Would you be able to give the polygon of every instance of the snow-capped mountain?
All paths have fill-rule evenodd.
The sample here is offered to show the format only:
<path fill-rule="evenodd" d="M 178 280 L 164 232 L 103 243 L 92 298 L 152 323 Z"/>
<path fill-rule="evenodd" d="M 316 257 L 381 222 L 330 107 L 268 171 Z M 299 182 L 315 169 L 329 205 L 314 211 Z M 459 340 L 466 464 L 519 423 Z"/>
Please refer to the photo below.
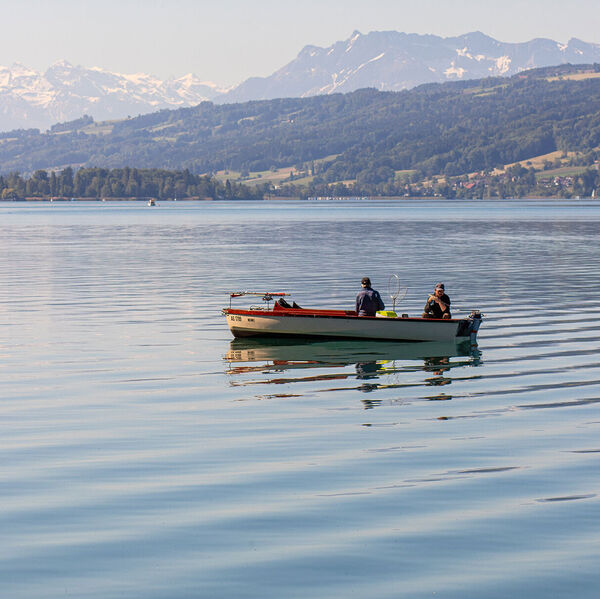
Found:
<path fill-rule="evenodd" d="M 580 64 L 600 62 L 600 44 L 587 43 L 574 38 L 564 45 L 546 38 L 520 43 L 504 43 L 478 32 L 447 38 L 431 35 L 408 34 L 394 31 L 368 33 L 364 35 L 357 31 L 350 38 L 325 48 L 306 46 L 294 60 L 268 77 L 248 79 L 236 87 L 228 90 L 189 74 L 183 77 L 164 81 L 143 73 L 124 75 L 100 69 L 75 66 L 65 61 L 56 62 L 43 74 L 17 63 L 9 67 L 0 67 L 0 131 L 21 128 L 48 128 L 54 123 L 75 120 L 88 113 L 96 120 L 120 119 L 165 109 L 173 109 L 195 105 L 205 100 L 224 103 L 284 97 L 302 97 L 351 91 L 366 87 L 395 91 L 411 88 L 424 83 L 495 76 L 509 76 L 528 69 L 569 63 Z"/>
<path fill-rule="evenodd" d="M 45 129 L 54 123 L 73 120 L 87 113 L 97 120 L 119 119 L 164 109 L 172 109 L 195 105 L 205 100 L 209 100 L 226 91 L 212 83 L 202 81 L 192 73 L 177 79 L 164 81 L 143 73 L 127 75 L 114 73 L 98 68 L 89 68 L 74 66 L 66 61 L 58 61 L 43 74 L 16 62 L 10 67 L 0 67 L 0 131 L 21 128 L 36 128 Z"/>
<path fill-rule="evenodd" d="M 432 35 L 407 34 L 394 31 L 374 32 L 364 35 L 356 30 L 348 40 L 338 42 L 327 48 L 306 46 L 294 60 L 270 76 L 262 78 L 250 78 L 221 97 L 217 101 L 233 102 L 282 97 L 305 97 L 314 95 L 353 91 L 365 87 L 396 91 L 411 88 L 424 83 L 495 76 L 509 76 L 524 70 L 567 63 L 578 64 L 600 62 L 600 45 L 572 39 L 565 45 L 548 39 L 536 39 L 521 43 L 503 43 L 478 32 L 471 33 L 457 37 L 444 38 Z"/>

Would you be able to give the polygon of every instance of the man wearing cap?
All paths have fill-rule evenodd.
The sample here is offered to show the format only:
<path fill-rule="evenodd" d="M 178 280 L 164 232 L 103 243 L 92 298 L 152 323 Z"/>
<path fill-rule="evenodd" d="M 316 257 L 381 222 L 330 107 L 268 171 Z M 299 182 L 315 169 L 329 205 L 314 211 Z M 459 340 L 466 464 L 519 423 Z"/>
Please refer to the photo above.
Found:
<path fill-rule="evenodd" d="M 443 283 L 438 283 L 435 288 L 433 294 L 429 296 L 422 316 L 424 318 L 447 319 L 451 319 L 450 306 L 450 298 L 445 293 L 445 287 Z"/>
<path fill-rule="evenodd" d="M 378 291 L 371 288 L 371 283 L 369 277 L 363 277 L 361 281 L 362 290 L 358 294 L 356 298 L 356 311 L 359 316 L 375 316 L 376 311 L 386 309 Z"/>

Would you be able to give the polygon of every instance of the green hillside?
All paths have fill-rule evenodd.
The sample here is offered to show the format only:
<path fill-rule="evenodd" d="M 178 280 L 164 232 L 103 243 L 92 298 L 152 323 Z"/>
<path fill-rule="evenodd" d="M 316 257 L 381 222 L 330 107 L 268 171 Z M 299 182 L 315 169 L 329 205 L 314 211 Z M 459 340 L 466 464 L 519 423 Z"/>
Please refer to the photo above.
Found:
<path fill-rule="evenodd" d="M 21 130 L 0 134 L 0 173 L 87 167 L 187 170 L 194 175 L 234 171 L 243 179 L 271 180 L 267 173 L 282 173 L 281 169 L 293 169 L 301 183 L 315 185 L 354 181 L 358 190 L 381 193 L 397 193 L 402 181 L 455 176 L 498 168 L 557 151 L 587 153 L 600 146 L 600 78 L 595 77 L 597 66 L 563 66 L 552 69 L 539 69 L 507 79 L 498 78 L 422 86 L 412 90 L 395 93 L 366 89 L 348 94 L 218 105 L 207 102 L 193 108 L 160 112 L 116 122 L 94 123 L 89 117 L 56 126 L 44 134 L 36 130 Z M 271 178 L 281 184 L 286 179 L 280 176 Z"/>

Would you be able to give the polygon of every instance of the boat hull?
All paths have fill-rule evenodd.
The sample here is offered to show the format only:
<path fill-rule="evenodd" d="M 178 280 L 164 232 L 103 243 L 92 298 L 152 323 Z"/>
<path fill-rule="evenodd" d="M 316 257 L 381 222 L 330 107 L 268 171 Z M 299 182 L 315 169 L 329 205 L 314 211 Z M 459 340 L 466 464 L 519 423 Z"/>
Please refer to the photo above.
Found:
<path fill-rule="evenodd" d="M 222 311 L 226 316 L 229 328 L 235 337 L 263 336 L 294 336 L 327 338 L 372 339 L 404 341 L 450 341 L 469 337 L 473 341 L 473 319 L 450 319 L 444 320 L 416 318 L 397 318 L 357 317 L 355 313 L 333 310 L 306 310 L 302 309 L 283 312 L 260 310 L 240 310 L 227 308 Z"/>

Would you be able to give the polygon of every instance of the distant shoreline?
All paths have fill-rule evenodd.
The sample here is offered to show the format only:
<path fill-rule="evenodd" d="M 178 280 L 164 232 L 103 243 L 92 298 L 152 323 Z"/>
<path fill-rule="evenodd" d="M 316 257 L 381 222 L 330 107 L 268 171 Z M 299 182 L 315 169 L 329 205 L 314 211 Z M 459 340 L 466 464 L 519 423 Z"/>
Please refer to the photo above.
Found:
<path fill-rule="evenodd" d="M 395 196 L 329 197 L 312 197 L 304 199 L 300 197 L 283 196 L 281 197 L 271 196 L 260 199 L 250 199 L 198 198 L 200 197 L 169 199 L 143 198 L 51 198 L 22 198 L 16 199 L 0 198 L 0 204 L 24 204 L 57 203 L 61 204 L 89 202 L 98 203 L 108 203 L 131 202 L 148 204 L 152 200 L 152 205 L 157 206 L 161 203 L 200 202 L 233 203 L 262 202 L 271 202 L 275 201 L 288 202 L 292 201 L 301 202 L 337 202 L 344 201 L 363 202 L 386 201 L 394 202 L 403 201 L 444 201 L 451 202 L 470 201 L 474 202 L 485 201 L 547 201 L 551 200 L 560 201 L 570 201 L 595 200 L 599 198 L 578 196 L 570 198 L 531 196 L 518 198 L 513 197 L 501 198 L 450 198 L 435 196 Z"/>
<path fill-rule="evenodd" d="M 86 201 L 91 202 L 124 202 L 128 201 L 143 202 L 147 202 L 151 201 L 158 202 L 160 201 L 165 202 L 206 201 L 243 201 L 241 200 L 220 200 L 208 197 L 198 197 L 176 198 L 172 198 L 160 200 L 154 197 L 145 197 L 139 198 L 135 197 L 107 198 L 98 198 L 78 197 L 74 198 L 54 197 L 27 197 L 25 198 L 0 198 L 0 202 L 16 203 L 39 202 L 61 203 L 78 202 Z"/>

